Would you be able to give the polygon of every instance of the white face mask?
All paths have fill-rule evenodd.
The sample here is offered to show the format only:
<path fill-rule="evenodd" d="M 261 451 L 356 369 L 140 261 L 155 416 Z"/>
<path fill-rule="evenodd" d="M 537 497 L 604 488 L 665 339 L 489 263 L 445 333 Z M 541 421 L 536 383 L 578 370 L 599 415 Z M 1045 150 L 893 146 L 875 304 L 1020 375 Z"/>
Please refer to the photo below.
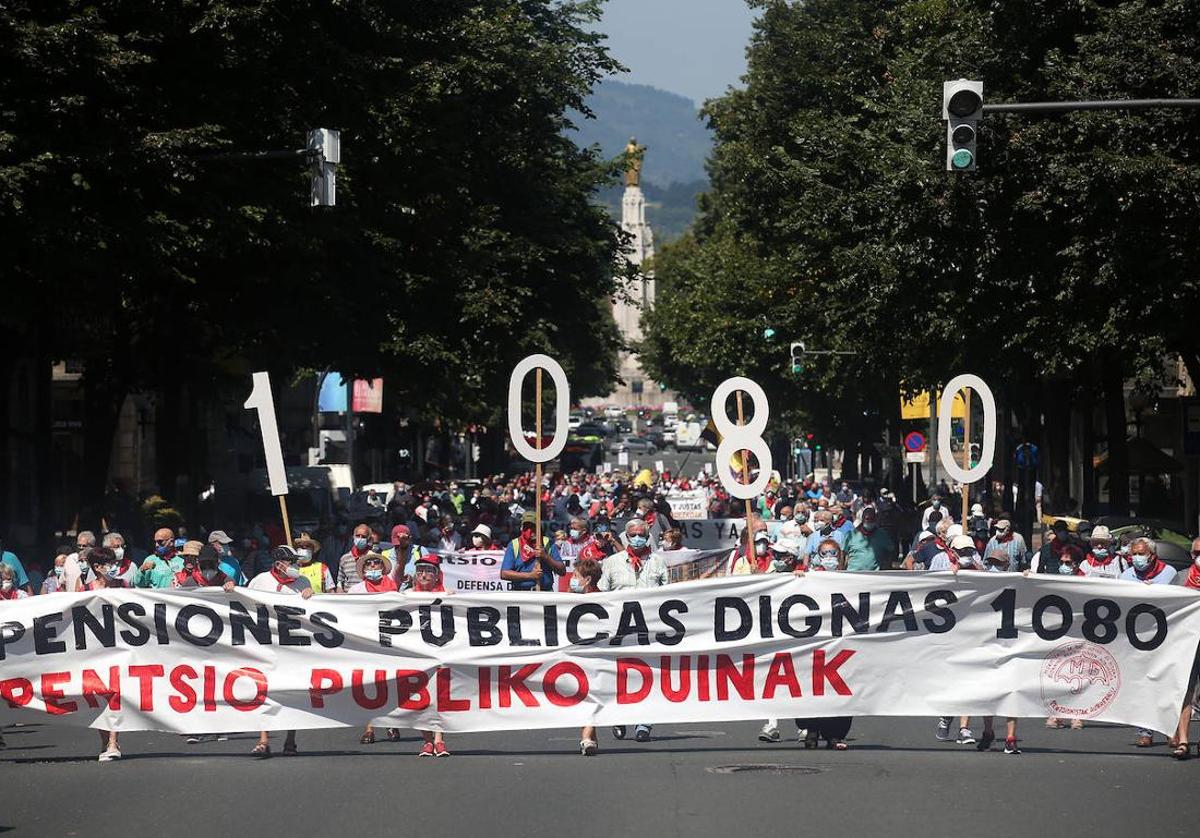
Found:
<path fill-rule="evenodd" d="M 297 567 L 290 565 L 287 566 L 283 572 L 288 579 L 294 580 L 299 578 L 301 574 Z"/>
<path fill-rule="evenodd" d="M 60 565 L 54 567 L 53 571 L 54 575 L 59 576 L 63 575 L 64 571 L 64 567 Z"/>
<path fill-rule="evenodd" d="M 586 587 L 582 579 L 577 576 L 572 576 L 569 582 L 570 591 L 574 593 L 582 593 L 585 591 Z"/>
<path fill-rule="evenodd" d="M 124 547 L 114 547 L 113 551 L 116 558 L 119 562 L 123 560 L 124 555 L 125 551 Z"/>
<path fill-rule="evenodd" d="M 6 592 L 11 590 L 13 587 L 13 581 L 9 579 L 4 579 L 0 584 L 0 589 Z"/>
<path fill-rule="evenodd" d="M 755 542 L 755 552 L 757 556 L 763 556 L 767 555 L 768 550 L 769 546 L 767 542 Z"/>
<path fill-rule="evenodd" d="M 308 564 L 312 559 L 312 550 L 307 548 L 302 548 L 297 551 L 301 563 Z"/>

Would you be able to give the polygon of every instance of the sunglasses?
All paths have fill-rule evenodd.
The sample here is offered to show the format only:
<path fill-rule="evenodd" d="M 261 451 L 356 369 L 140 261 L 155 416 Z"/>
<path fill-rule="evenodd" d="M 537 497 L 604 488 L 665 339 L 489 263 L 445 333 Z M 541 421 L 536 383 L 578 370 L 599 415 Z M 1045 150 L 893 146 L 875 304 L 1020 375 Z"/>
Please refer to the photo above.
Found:
<path fill-rule="evenodd" d="M 175 543 L 173 539 L 162 540 L 155 539 L 154 544 L 157 546 L 164 546 Z"/>

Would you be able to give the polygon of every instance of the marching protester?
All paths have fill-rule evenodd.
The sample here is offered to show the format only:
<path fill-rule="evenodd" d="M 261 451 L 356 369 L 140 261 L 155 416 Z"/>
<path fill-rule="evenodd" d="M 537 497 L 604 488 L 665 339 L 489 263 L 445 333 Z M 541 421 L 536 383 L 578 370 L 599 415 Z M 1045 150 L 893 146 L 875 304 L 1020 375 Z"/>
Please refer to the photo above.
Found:
<path fill-rule="evenodd" d="M 591 594 L 599 592 L 598 584 L 602 573 L 600 563 L 593 558 L 583 557 L 577 559 L 573 565 L 573 571 L 569 581 L 569 589 L 571 593 L 580 594 Z M 580 742 L 580 753 L 584 756 L 593 756 L 597 753 L 598 747 L 597 734 L 595 726 L 589 725 L 582 728 Z"/>
<path fill-rule="evenodd" d="M 17 585 L 17 578 L 15 570 L 7 564 L 0 564 L 0 600 L 11 600 L 22 599 L 31 595 Z"/>
<path fill-rule="evenodd" d="M 210 532 L 207 541 L 216 553 L 219 565 L 218 569 L 228 578 L 232 580 L 237 584 L 244 584 L 244 578 L 240 562 L 229 547 L 234 541 L 224 530 L 217 529 Z"/>
<path fill-rule="evenodd" d="M 860 522 L 857 527 L 853 527 L 845 541 L 846 571 L 873 571 L 891 568 L 896 555 L 896 546 L 887 532 L 878 526 L 878 514 L 874 508 L 868 507 L 863 509 Z"/>
<path fill-rule="evenodd" d="M 359 523 L 354 529 L 350 549 L 340 557 L 338 568 L 337 589 L 343 592 L 347 591 L 362 581 L 358 571 L 360 559 L 369 553 L 375 552 L 375 535 L 367 523 Z"/>
<path fill-rule="evenodd" d="M 173 531 L 168 528 L 159 528 L 154 535 L 154 554 L 146 558 L 135 577 L 135 585 L 140 588 L 171 588 L 174 576 L 183 569 L 184 562 L 181 556 L 177 555 L 177 540 Z"/>
<path fill-rule="evenodd" d="M 393 565 L 393 576 L 399 588 L 403 590 L 412 585 L 416 562 L 424 556 L 424 551 L 419 545 L 414 543 L 411 528 L 404 524 L 397 524 L 391 530 L 391 547 L 383 551 L 389 557 Z"/>
<path fill-rule="evenodd" d="M 307 600 L 314 594 L 308 579 L 303 576 L 299 567 L 299 556 L 293 548 L 285 545 L 281 545 L 271 550 L 272 565 L 268 570 L 255 576 L 247 586 L 249 590 L 296 595 Z M 269 742 L 269 732 L 264 730 L 260 734 L 259 740 L 251 751 L 252 755 L 262 758 L 270 757 L 272 753 Z M 298 754 L 295 730 L 288 730 L 286 734 L 282 753 L 287 757 Z"/>
<path fill-rule="evenodd" d="M 1119 576 L 1122 580 L 1139 582 L 1145 584 L 1159 584 L 1168 585 L 1172 583 L 1176 575 L 1175 569 L 1161 560 L 1157 554 L 1154 542 L 1150 538 L 1138 537 L 1130 544 L 1130 566 Z M 1153 746 L 1153 731 L 1146 728 L 1138 728 L 1135 744 L 1139 749 Z"/>
<path fill-rule="evenodd" d="M 1078 568 L 1082 575 L 1094 578 L 1118 579 L 1129 567 L 1116 550 L 1109 528 L 1101 524 L 1093 528 L 1090 537 L 1090 548 Z"/>
<path fill-rule="evenodd" d="M 448 553 L 458 552 L 461 548 L 462 541 L 461 536 L 456 529 L 452 517 L 448 515 L 443 515 L 440 521 L 439 530 L 439 539 L 437 543 L 436 548 L 439 552 Z"/>
<path fill-rule="evenodd" d="M 87 554 L 90 572 L 86 589 L 95 591 L 111 588 L 129 588 L 128 583 L 119 576 L 117 558 L 110 548 L 100 547 L 91 549 Z M 118 732 L 98 728 L 101 750 L 97 761 L 105 762 L 122 759 L 122 754 L 120 750 Z"/>
<path fill-rule="evenodd" d="M 351 586 L 348 593 L 356 595 L 361 594 L 373 594 L 394 592 L 398 590 L 396 582 L 392 577 L 392 565 L 390 559 L 380 553 L 369 552 L 357 558 L 357 575 L 362 580 Z M 360 744 L 375 744 L 376 738 L 373 725 L 368 722 L 360 739 Z M 396 728 L 388 728 L 386 734 L 389 741 L 395 742 L 400 740 L 400 730 Z"/>
<path fill-rule="evenodd" d="M 441 570 L 441 557 L 437 554 L 426 554 L 415 560 L 414 572 L 411 593 L 418 594 L 435 594 L 447 595 L 443 584 Z M 443 731 L 420 730 L 424 740 L 422 747 L 417 756 L 422 757 L 449 757 L 450 753 L 445 745 Z"/>
<path fill-rule="evenodd" d="M 1198 647 L 1189 676 L 1188 685 L 1183 698 L 1178 726 L 1168 743 L 1173 757 L 1178 760 L 1186 760 L 1190 755 L 1189 737 L 1189 728 L 1193 713 L 1193 706 L 1200 697 L 1200 647 Z M 1178 585 L 1200 593 L 1200 536 L 1190 544 L 1190 554 L 1192 562 L 1187 572 L 1176 574 L 1171 584 Z M 1196 751 L 1200 756 L 1200 743 Z"/>
<path fill-rule="evenodd" d="M 335 589 L 333 577 L 327 565 L 317 558 L 321 549 L 321 544 L 307 533 L 303 533 L 294 542 L 296 552 L 299 558 L 299 571 L 309 582 L 314 593 L 322 593 L 331 592 Z"/>
<path fill-rule="evenodd" d="M 848 749 L 846 740 L 853 721 L 853 717 L 814 717 L 794 719 L 797 729 L 805 729 L 804 745 L 805 749 L 815 749 L 821 739 L 825 740 L 827 749 L 843 751 Z M 845 560 L 839 542 L 831 536 L 823 539 L 817 546 L 817 562 L 810 569 L 817 572 L 837 572 L 845 570 Z"/>
<path fill-rule="evenodd" d="M 651 552 L 650 542 L 647 535 L 648 525 L 640 518 L 633 518 L 628 521 L 625 527 L 626 549 L 610 556 L 603 561 L 601 576 L 596 586 L 601 592 L 658 587 L 668 584 L 669 576 L 665 562 L 661 557 Z M 635 739 L 639 742 L 648 742 L 651 737 L 652 726 L 642 723 L 635 726 Z M 619 740 L 626 738 L 627 730 L 625 725 L 613 726 L 613 737 Z"/>
<path fill-rule="evenodd" d="M 1009 517 L 1001 517 L 995 522 L 994 533 L 983 549 L 983 555 L 991 557 L 998 551 L 1003 552 L 1008 558 L 1008 566 L 1004 569 L 1015 572 L 1023 568 L 1027 560 L 1028 552 L 1023 536 L 1014 530 Z"/>
<path fill-rule="evenodd" d="M 50 572 L 42 583 L 41 594 L 59 593 L 76 590 L 78 588 L 68 586 L 66 575 L 67 554 L 60 553 L 55 558 Z"/>
<path fill-rule="evenodd" d="M 531 512 L 522 515 L 519 535 L 507 545 L 501 566 L 500 579 L 511 583 L 513 590 L 530 591 L 534 590 L 555 591 L 554 576 L 565 574 L 565 565 L 561 559 L 558 548 L 543 534 L 541 546 L 536 545 L 536 523 L 535 514 Z"/>

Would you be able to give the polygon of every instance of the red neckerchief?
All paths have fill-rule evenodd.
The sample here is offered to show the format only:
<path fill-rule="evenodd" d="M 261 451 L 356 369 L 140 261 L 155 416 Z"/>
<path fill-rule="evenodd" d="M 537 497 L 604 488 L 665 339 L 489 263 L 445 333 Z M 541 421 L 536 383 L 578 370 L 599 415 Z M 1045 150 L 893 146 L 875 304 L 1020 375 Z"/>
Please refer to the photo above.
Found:
<path fill-rule="evenodd" d="M 759 573 L 766 573 L 771 561 L 770 551 L 768 547 L 767 553 L 762 556 L 759 556 L 756 548 L 754 555 L 756 570 Z"/>
<path fill-rule="evenodd" d="M 1114 556 L 1111 551 L 1106 559 L 1102 560 L 1094 556 L 1094 554 L 1089 551 L 1084 560 L 1094 567 L 1099 567 L 1106 566 L 1114 561 Z"/>
<path fill-rule="evenodd" d="M 540 554 L 540 549 L 535 545 L 528 542 L 523 535 L 519 539 L 520 558 L 522 563 L 528 563 L 534 561 Z"/>
<path fill-rule="evenodd" d="M 656 512 L 652 511 L 648 511 L 645 515 L 644 519 L 648 527 L 653 525 L 656 519 Z"/>
<path fill-rule="evenodd" d="M 378 583 L 364 578 L 363 581 L 367 591 L 371 593 L 388 592 L 393 592 L 398 590 L 397 586 L 393 578 L 389 575 L 384 575 Z"/>
<path fill-rule="evenodd" d="M 1184 583 L 1185 586 L 1193 589 L 1200 589 L 1200 568 L 1193 562 L 1192 566 L 1190 567 Z"/>
<path fill-rule="evenodd" d="M 273 566 L 270 570 L 270 572 L 281 588 L 289 585 L 295 581 L 286 575 L 279 574 Z"/>
<path fill-rule="evenodd" d="M 1012 540 L 1013 536 L 1013 532 L 1010 530 L 1003 535 L 1004 536 L 999 535 L 995 536 L 998 543 L 1006 543 Z"/>
<path fill-rule="evenodd" d="M 640 550 L 636 550 L 632 547 L 626 548 L 630 563 L 635 573 L 639 573 L 642 565 L 642 560 L 651 552 L 648 546 Z"/>
<path fill-rule="evenodd" d="M 1152 579 L 1161 573 L 1163 569 L 1166 565 L 1155 555 L 1154 562 L 1144 573 L 1137 571 L 1135 566 L 1135 574 L 1138 579 L 1142 581 L 1147 581 Z"/>
<path fill-rule="evenodd" d="M 846 522 L 846 518 L 844 516 L 840 516 L 834 521 L 833 526 L 835 530 L 839 529 Z"/>
<path fill-rule="evenodd" d="M 126 557 L 121 563 L 119 567 L 119 571 L 120 575 L 125 575 L 132 564 L 132 560 Z"/>
<path fill-rule="evenodd" d="M 185 570 L 175 573 L 175 580 L 177 584 L 182 585 L 190 580 L 194 581 L 201 586 L 205 586 L 208 584 L 197 566 L 190 574 Z"/>
<path fill-rule="evenodd" d="M 438 580 L 435 586 L 425 589 L 419 589 L 414 587 L 412 590 L 417 593 L 444 593 L 445 589 L 440 574 L 439 575 Z"/>
<path fill-rule="evenodd" d="M 356 546 L 351 546 L 350 554 L 356 559 L 369 552 L 371 552 L 371 548 L 369 544 L 361 553 Z"/>
<path fill-rule="evenodd" d="M 9 591 L 7 592 L 0 591 L 0 599 L 10 600 L 14 600 L 18 598 L 19 589 L 15 586 Z"/>

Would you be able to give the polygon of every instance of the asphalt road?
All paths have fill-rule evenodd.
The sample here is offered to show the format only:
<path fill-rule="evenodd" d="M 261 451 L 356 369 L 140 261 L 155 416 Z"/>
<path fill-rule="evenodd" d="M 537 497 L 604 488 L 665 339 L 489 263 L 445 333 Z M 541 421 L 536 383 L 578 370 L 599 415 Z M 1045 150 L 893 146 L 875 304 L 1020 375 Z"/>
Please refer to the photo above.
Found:
<path fill-rule="evenodd" d="M 603 730 L 599 756 L 579 757 L 576 730 L 543 730 L 451 736 L 449 759 L 418 759 L 419 736 L 405 730 L 403 742 L 360 746 L 356 730 L 300 732 L 301 756 L 260 761 L 247 756 L 255 735 L 239 734 L 227 742 L 187 746 L 179 736 L 144 732 L 122 735 L 123 761 L 99 764 L 96 733 L 76 728 L 36 725 L 4 730 L 9 747 L 0 754 L 0 833 L 35 836 L 245 835 L 268 836 L 450 835 L 591 836 L 637 835 L 739 838 L 793 834 L 935 836 L 1089 836 L 1194 834 L 1200 809 L 1200 758 L 1178 764 L 1163 746 L 1136 750 L 1130 729 L 1096 725 L 1081 731 L 1045 730 L 1040 720 L 1022 720 L 1022 756 L 934 741 L 934 719 L 873 719 L 856 720 L 847 752 L 805 751 L 795 741 L 767 744 L 756 742 L 757 723 L 659 725 L 651 743 L 616 742 Z"/>

